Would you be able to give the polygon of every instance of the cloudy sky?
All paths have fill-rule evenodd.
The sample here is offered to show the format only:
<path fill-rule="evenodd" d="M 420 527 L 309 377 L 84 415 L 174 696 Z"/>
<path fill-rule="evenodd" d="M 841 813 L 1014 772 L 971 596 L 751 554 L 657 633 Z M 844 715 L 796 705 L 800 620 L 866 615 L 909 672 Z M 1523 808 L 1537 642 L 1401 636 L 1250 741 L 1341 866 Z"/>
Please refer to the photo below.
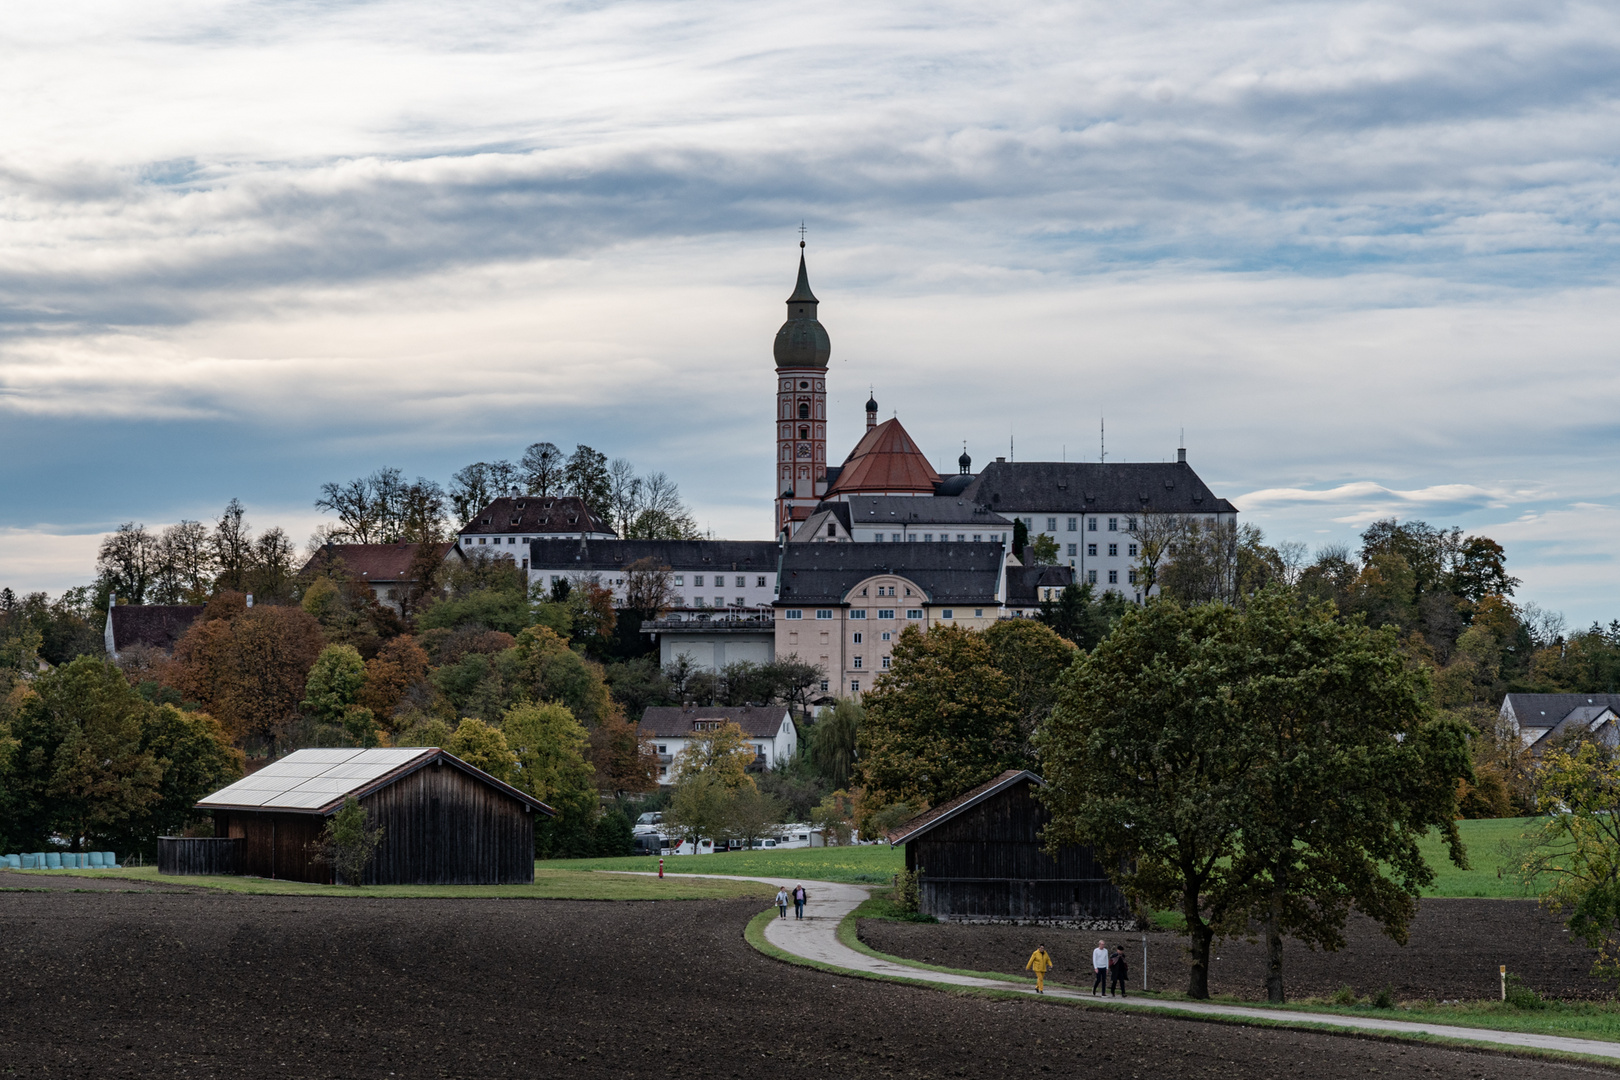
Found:
<path fill-rule="evenodd" d="M 1381 515 L 1457 524 L 1503 541 L 1528 598 L 1583 623 L 1620 616 L 1616 247 L 1620 245 L 1620 7 L 1552 2 L 855 3 L 677 2 L 58 3 L 8 9 L 0 51 L 0 584 L 53 591 L 90 579 L 98 536 L 119 522 L 207 518 L 238 496 L 255 524 L 308 535 L 319 485 L 389 465 L 439 480 L 470 460 L 517 455 L 530 441 L 581 442 L 671 474 L 717 536 L 770 535 L 772 340 L 793 280 L 800 220 L 808 224 L 811 276 L 832 338 L 833 447 L 854 443 L 868 386 L 948 470 L 965 439 L 975 458 L 1096 460 L 1104 418 L 1109 461 L 1171 458 L 1182 431 L 1198 472 L 1278 541 L 1344 542 Z"/>

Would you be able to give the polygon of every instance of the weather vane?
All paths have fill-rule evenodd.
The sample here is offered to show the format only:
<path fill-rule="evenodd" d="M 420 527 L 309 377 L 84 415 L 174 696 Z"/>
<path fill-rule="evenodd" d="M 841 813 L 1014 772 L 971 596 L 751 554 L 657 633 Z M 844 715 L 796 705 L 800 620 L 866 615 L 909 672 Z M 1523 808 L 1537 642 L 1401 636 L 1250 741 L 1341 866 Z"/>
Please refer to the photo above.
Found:
<path fill-rule="evenodd" d="M 804 238 L 806 233 L 805 223 L 801 220 L 800 232 L 801 234 L 801 248 L 806 247 Z"/>

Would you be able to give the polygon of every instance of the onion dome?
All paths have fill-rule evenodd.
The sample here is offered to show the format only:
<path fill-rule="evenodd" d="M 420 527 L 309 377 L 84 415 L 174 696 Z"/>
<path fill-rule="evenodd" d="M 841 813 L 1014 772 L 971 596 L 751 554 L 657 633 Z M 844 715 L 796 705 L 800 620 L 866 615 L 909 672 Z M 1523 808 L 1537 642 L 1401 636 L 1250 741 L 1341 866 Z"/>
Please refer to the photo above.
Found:
<path fill-rule="evenodd" d="M 875 396 L 871 396 L 865 406 L 866 413 L 875 414 L 878 410 L 878 404 L 875 400 Z"/>
<path fill-rule="evenodd" d="M 964 449 L 958 460 L 960 474 L 969 474 L 971 471 L 971 459 L 964 445 Z"/>
<path fill-rule="evenodd" d="M 826 368 L 830 355 L 830 339 L 825 329 L 817 320 L 818 301 L 810 289 L 804 256 L 802 250 L 796 289 L 787 301 L 788 318 L 776 335 L 773 351 L 777 366 L 794 368 L 813 367 Z"/>

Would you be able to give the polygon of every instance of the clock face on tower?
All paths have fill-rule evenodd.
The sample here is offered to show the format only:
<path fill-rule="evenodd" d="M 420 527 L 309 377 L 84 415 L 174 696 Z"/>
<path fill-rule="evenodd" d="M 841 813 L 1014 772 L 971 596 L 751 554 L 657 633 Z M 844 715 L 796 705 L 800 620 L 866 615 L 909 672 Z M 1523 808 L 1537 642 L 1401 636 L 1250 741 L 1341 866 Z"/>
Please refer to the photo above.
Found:
<path fill-rule="evenodd" d="M 801 459 L 809 459 L 812 455 L 811 445 L 808 443 L 799 443 L 797 449 L 797 457 Z"/>

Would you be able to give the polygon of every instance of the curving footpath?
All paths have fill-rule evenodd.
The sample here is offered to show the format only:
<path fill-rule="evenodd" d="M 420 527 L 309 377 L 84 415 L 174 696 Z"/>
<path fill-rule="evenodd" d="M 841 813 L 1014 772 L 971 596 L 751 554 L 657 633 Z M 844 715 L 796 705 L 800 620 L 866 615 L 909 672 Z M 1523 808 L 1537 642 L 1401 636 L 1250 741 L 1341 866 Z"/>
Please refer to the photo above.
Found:
<path fill-rule="evenodd" d="M 790 908 L 787 919 L 774 918 L 765 928 L 765 939 L 784 952 L 858 976 L 867 975 L 903 979 L 942 986 L 1036 995 L 1032 986 L 1023 983 L 937 971 L 855 951 L 837 939 L 837 926 L 869 896 L 867 887 L 842 883 L 762 877 L 748 877 L 780 888 L 803 884 L 810 896 L 804 920 L 795 919 Z M 1339 1014 L 1300 1013 L 1216 1003 L 1148 998 L 1102 998 L 1072 989 L 1050 987 L 1043 997 L 1080 1001 L 1094 1007 L 1147 1010 L 1260 1021 L 1268 1024 L 1306 1028 L 1339 1028 L 1387 1035 L 1424 1036 L 1517 1048 L 1557 1052 L 1620 1061 L 1620 1043 L 1588 1039 Z M 676 875 L 683 877 L 739 877 L 743 875 Z"/>

